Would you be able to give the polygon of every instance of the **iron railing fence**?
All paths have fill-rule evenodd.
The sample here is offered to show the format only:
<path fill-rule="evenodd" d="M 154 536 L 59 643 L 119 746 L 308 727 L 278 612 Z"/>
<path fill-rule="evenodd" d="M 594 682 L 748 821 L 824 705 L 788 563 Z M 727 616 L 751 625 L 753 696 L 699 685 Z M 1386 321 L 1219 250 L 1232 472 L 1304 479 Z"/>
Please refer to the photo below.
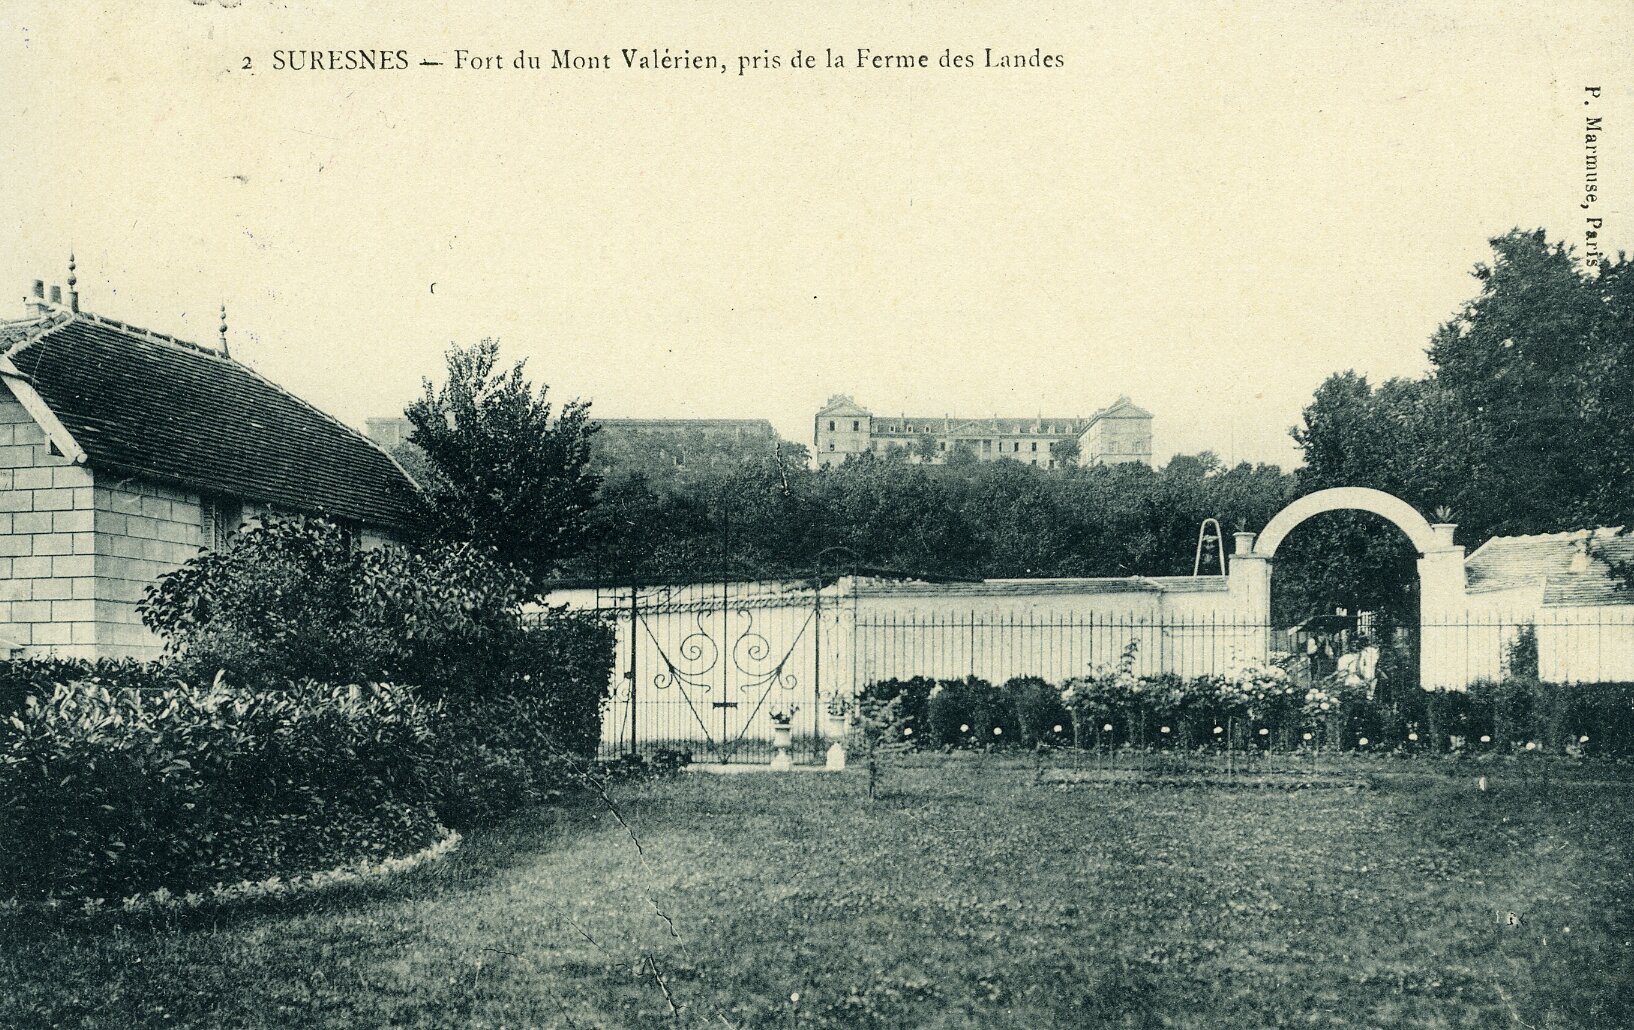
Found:
<path fill-rule="evenodd" d="M 1417 694 L 1427 671 L 1439 685 L 1461 686 L 1523 673 L 1558 684 L 1634 683 L 1634 608 L 1542 609 L 1530 618 L 1501 615 L 1430 618 L 1417 625 L 1393 628 L 1367 622 L 1334 632 L 1307 633 L 1218 613 L 1136 614 L 1073 610 L 1062 604 L 1005 610 L 932 605 L 888 607 L 879 598 L 812 589 L 809 581 L 606 587 L 584 595 L 575 606 L 596 610 L 616 627 L 615 665 L 601 739 L 603 756 L 668 749 L 690 752 L 696 761 L 763 761 L 773 753 L 777 715 L 787 715 L 795 760 L 817 761 L 827 742 L 844 731 L 844 722 L 830 716 L 833 703 L 881 680 L 976 678 L 997 685 L 1021 677 L 1036 677 L 1054 685 L 1116 664 L 1131 647 L 1135 675 L 1224 676 L 1246 659 L 1277 659 L 1304 683 L 1317 683 L 1366 646 L 1374 648 L 1364 670 L 1385 698 Z"/>
<path fill-rule="evenodd" d="M 1054 683 L 1118 665 L 1126 650 L 1132 648 L 1133 672 L 1140 677 L 1168 673 L 1184 676 L 1222 674 L 1247 657 L 1288 649 L 1288 632 L 1266 624 L 1216 616 L 1189 618 L 1135 616 L 1064 612 L 909 611 L 858 614 L 852 627 L 854 660 L 859 684 L 888 679 L 955 679 L 971 677 L 997 684 L 1020 677 L 1036 677 Z"/>

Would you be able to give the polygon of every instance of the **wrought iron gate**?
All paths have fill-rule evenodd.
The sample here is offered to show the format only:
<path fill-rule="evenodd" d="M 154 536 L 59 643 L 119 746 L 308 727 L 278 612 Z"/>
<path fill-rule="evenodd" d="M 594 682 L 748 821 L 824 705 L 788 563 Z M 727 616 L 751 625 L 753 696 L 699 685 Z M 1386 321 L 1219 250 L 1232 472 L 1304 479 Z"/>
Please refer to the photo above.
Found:
<path fill-rule="evenodd" d="M 615 681 L 603 725 L 603 756 L 668 749 L 691 753 L 695 761 L 764 761 L 772 754 L 774 715 L 789 715 L 797 760 L 815 755 L 822 726 L 819 690 L 822 609 L 819 594 L 802 586 L 772 583 L 713 583 L 690 586 L 635 586 L 598 591 L 596 607 L 617 626 Z"/>

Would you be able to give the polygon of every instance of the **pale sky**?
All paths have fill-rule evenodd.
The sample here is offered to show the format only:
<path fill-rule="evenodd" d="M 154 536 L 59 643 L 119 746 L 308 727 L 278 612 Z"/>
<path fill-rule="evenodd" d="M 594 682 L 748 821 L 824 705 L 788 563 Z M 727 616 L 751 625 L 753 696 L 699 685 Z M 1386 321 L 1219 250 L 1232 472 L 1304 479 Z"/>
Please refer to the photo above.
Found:
<path fill-rule="evenodd" d="M 340 14 L 307 2 L 76 4 L 7 1 L 0 9 L 0 135 L 7 150 L 0 252 L 0 317 L 18 316 L 30 280 L 63 281 L 74 248 L 85 309 L 209 343 L 225 298 L 234 356 L 350 423 L 402 410 L 450 344 L 494 336 L 559 398 L 587 397 L 601 416 L 769 418 L 785 436 L 809 443 L 812 412 L 838 391 L 885 415 L 1085 415 L 1124 393 L 1154 413 L 1157 456 L 1209 448 L 1241 459 L 1296 462 L 1286 431 L 1323 377 L 1352 367 L 1376 379 L 1423 372 L 1427 338 L 1477 287 L 1468 272 L 1498 232 L 1541 225 L 1581 247 L 1585 213 L 1605 216 L 1606 242 L 1634 250 L 1634 5 L 1620 3 L 853 3 L 399 4 Z M 622 46 L 720 54 L 730 72 L 478 71 L 417 67 L 455 52 L 618 54 Z M 737 55 L 858 48 L 931 54 L 930 70 L 736 70 Z M 275 49 L 406 49 L 410 71 L 273 71 Z M 1582 212 L 1584 85 L 1601 86 L 1603 203 Z M 937 69 L 943 49 L 980 56 L 986 48 L 1063 55 L 1063 69 Z"/>

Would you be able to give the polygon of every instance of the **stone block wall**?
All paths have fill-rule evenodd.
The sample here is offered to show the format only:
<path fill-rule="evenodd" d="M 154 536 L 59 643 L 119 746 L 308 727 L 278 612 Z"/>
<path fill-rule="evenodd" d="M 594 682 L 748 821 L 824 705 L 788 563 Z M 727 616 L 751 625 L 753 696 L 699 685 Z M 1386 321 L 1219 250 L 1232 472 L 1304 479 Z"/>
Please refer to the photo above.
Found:
<path fill-rule="evenodd" d="M 37 424 L 11 394 L 0 387 L 0 640 L 33 653 L 48 651 L 87 657 L 94 655 L 96 639 L 92 473 L 57 453 Z"/>
<path fill-rule="evenodd" d="M 163 642 L 143 626 L 136 608 L 147 586 L 164 573 L 194 557 L 204 545 L 200 497 L 195 493 L 138 479 L 125 479 L 106 472 L 96 474 L 93 489 L 95 576 L 95 639 L 98 655 L 149 658 L 158 656 Z"/>
<path fill-rule="evenodd" d="M 29 655 L 52 653 L 75 657 L 156 657 L 162 642 L 143 626 L 135 607 L 148 583 L 195 555 L 202 544 L 199 497 L 178 489 L 77 466 L 55 450 L 40 427 L 10 392 L 0 388 L 0 641 L 20 647 Z"/>

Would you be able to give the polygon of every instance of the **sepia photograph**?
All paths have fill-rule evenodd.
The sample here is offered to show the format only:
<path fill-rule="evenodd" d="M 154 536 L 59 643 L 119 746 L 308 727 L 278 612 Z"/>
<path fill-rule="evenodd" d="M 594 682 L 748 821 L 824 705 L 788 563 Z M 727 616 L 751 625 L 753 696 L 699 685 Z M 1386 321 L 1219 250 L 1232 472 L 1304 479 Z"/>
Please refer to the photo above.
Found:
<path fill-rule="evenodd" d="M 1374 2 L 1311 0 L 892 0 L 332 5 L 303 0 L 154 0 L 146 5 L 0 0 L 0 1027 L 7 1028 L 1016 1028 L 1634 1028 L 1634 7 L 1621 0 Z"/>

